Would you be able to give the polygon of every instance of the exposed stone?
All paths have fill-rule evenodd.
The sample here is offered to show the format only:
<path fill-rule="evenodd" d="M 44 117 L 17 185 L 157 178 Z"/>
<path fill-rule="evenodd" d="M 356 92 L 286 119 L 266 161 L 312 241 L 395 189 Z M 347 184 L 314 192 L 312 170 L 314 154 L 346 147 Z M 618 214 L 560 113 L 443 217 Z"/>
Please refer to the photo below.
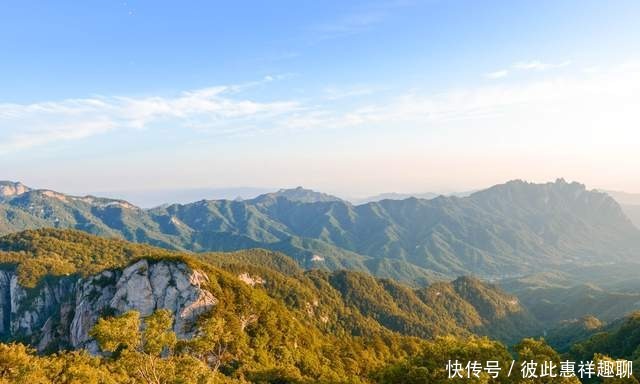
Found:
<path fill-rule="evenodd" d="M 31 190 L 20 182 L 16 182 L 0 181 L 0 197 L 11 197 L 19 195 L 29 191 Z"/>
<path fill-rule="evenodd" d="M 239 279 L 248 285 L 252 286 L 252 287 L 256 285 L 261 285 L 265 283 L 265 281 L 262 277 L 258 276 L 252 276 L 246 272 L 239 275 L 238 276 Z"/>
<path fill-rule="evenodd" d="M 10 285 L 12 273 L 7 271 L 0 271 L 0 335 L 3 335 L 10 330 L 11 304 Z"/>
<path fill-rule="evenodd" d="M 94 353 L 98 352 L 96 343 L 90 338 L 89 333 L 100 317 L 107 315 L 117 315 L 132 310 L 139 311 L 144 318 L 158 309 L 167 309 L 175 315 L 174 330 L 179 338 L 187 338 L 193 335 L 193 326 L 199 316 L 217 304 L 217 299 L 205 289 L 209 278 L 200 271 L 192 270 L 182 262 L 141 260 L 120 271 L 111 269 L 84 279 L 67 276 L 41 282 L 36 288 L 30 289 L 19 286 L 17 276 L 14 271 L 0 271 L 0 336 L 11 339 L 19 337 L 31 340 L 40 352 L 57 345 L 75 348 L 85 348 Z"/>

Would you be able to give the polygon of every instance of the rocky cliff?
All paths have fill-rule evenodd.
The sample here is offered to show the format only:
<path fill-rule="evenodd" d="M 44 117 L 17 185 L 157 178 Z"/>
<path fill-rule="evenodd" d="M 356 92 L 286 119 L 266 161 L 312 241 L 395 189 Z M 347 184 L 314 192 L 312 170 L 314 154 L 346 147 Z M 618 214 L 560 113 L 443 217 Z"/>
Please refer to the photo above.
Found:
<path fill-rule="evenodd" d="M 31 190 L 30 188 L 19 182 L 0 181 L 0 200 L 4 197 L 9 197 L 16 196 Z"/>
<path fill-rule="evenodd" d="M 0 336 L 6 340 L 19 340 L 31 343 L 40 351 L 49 351 L 64 348 L 85 348 L 97 353 L 97 346 L 88 333 L 101 316 L 121 314 L 133 309 L 145 316 L 157 309 L 167 309 L 173 312 L 175 320 L 174 330 L 179 338 L 189 338 L 192 334 L 194 324 L 198 316 L 217 304 L 217 299 L 205 289 L 208 278 L 205 274 L 190 268 L 184 263 L 172 261 L 152 261 L 143 259 L 121 270 L 107 270 L 87 278 L 68 276 L 43 279 L 34 289 L 20 286 L 15 270 L 0 270 Z"/>

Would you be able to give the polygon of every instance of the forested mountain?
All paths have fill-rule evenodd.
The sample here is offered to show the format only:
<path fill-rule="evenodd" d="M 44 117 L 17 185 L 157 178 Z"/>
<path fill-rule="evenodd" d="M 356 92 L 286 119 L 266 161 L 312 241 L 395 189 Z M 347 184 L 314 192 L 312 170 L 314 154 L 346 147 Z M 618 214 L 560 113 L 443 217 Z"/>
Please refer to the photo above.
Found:
<path fill-rule="evenodd" d="M 344 271 L 304 271 L 287 256 L 264 250 L 247 250 L 230 253 L 183 254 L 143 245 L 95 237 L 78 231 L 45 229 L 13 234 L 0 238 L 0 334 L 5 343 L 20 341 L 31 345 L 45 355 L 39 359 L 17 344 L 0 345 L 0 380 L 23 383 L 32 379 L 39 383 L 54 382 L 51 378 L 61 373 L 84 383 L 137 381 L 150 372 L 167 376 L 167 382 L 212 382 L 243 380 L 268 383 L 345 382 L 351 383 L 381 381 L 390 374 L 384 367 L 416 354 L 425 347 L 440 348 L 450 342 L 488 344 L 499 353 L 509 354 L 500 343 L 474 338 L 473 333 L 487 334 L 510 342 L 526 332 L 533 332 L 536 324 L 514 297 L 505 294 L 496 287 L 471 278 L 464 278 L 416 290 L 389 280 L 380 280 L 358 272 Z M 97 359 L 82 352 L 49 353 L 67 350 L 89 351 L 104 356 Z M 459 338 L 437 339 L 439 335 L 457 334 Z M 484 347 L 473 352 L 488 355 L 493 352 Z M 444 365 L 433 372 L 442 378 Z M 102 381 L 105 376 L 113 377 L 113 381 Z"/>
<path fill-rule="evenodd" d="M 40 229 L 0 237 L 0 337 L 0 383 L 148 383 L 153 376 L 161 383 L 448 383 L 447 360 L 478 361 L 497 360 L 506 373 L 512 358 L 518 366 L 530 360 L 559 362 L 562 357 L 542 340 L 518 338 L 540 332 L 539 324 L 514 296 L 507 295 L 495 286 L 467 276 L 417 289 L 354 271 L 303 270 L 290 258 L 280 253 L 259 249 L 222 253 L 187 254 L 119 240 L 106 239 L 71 230 Z M 603 359 L 605 355 L 636 359 L 636 316 L 606 328 L 606 333 L 589 338 L 603 327 L 595 318 L 561 331 L 574 345 L 565 345 L 575 359 Z M 476 382 L 522 383 L 518 374 L 491 381 L 485 371 Z M 578 383 L 576 378 L 564 378 L 553 382 Z M 488 335 L 512 346 L 474 334 Z M 527 381 L 533 383 L 548 382 L 541 378 Z"/>
<path fill-rule="evenodd" d="M 520 300 L 541 323 L 553 326 L 558 322 L 568 319 L 577 319 L 587 316 L 594 316 L 601 320 L 609 322 L 640 309 L 640 293 L 636 290 L 627 291 L 611 288 L 604 288 L 588 281 L 560 274 L 545 274 L 546 280 L 541 276 L 536 277 L 541 280 L 536 281 L 530 277 L 505 282 L 501 285 L 513 295 L 517 296 Z M 608 278 L 613 282 L 622 281 L 620 277 L 613 274 Z M 640 279 L 636 278 L 635 285 L 640 284 Z M 635 268 L 633 273 L 638 273 Z"/>
<path fill-rule="evenodd" d="M 373 330 L 398 332 L 405 335 L 427 338 L 454 333 L 461 335 L 481 334 L 507 341 L 512 341 L 537 332 L 539 325 L 519 303 L 518 299 L 502 292 L 499 288 L 469 277 L 461 277 L 450 283 L 438 283 L 425 288 L 413 289 L 388 279 L 381 280 L 360 272 L 346 271 L 325 272 L 317 270 L 305 271 L 289 258 L 281 254 L 263 250 L 245 250 L 232 253 L 206 253 L 191 256 L 142 245 L 94 237 L 81 232 L 45 229 L 18 233 L 0 238 L 0 259 L 6 275 L 0 282 L 1 296 L 10 298 L 0 301 L 0 311 L 7 325 L 0 329 L 3 336 L 23 339 L 28 336 L 33 340 L 50 340 L 40 349 L 48 349 L 51 343 L 64 346 L 70 340 L 57 341 L 55 336 L 41 333 L 51 314 L 52 300 L 62 306 L 61 297 L 69 293 L 73 297 L 79 277 L 89 282 L 97 276 L 103 286 L 108 279 L 100 277 L 103 271 L 116 271 L 142 258 L 150 260 L 175 260 L 221 268 L 247 284 L 259 288 L 275 299 L 281 300 L 293 310 L 301 311 L 316 319 L 318 326 L 358 335 L 370 334 Z M 10 290 L 12 279 L 26 290 L 24 297 L 14 289 Z M 34 297 L 42 297 L 35 306 L 24 302 L 18 305 L 16 300 L 34 300 Z M 27 314 L 16 311 L 21 306 L 31 309 Z M 156 280 L 169 280 L 177 277 L 167 276 Z M 94 304 L 96 312 L 101 305 Z"/>
<path fill-rule="evenodd" d="M 583 341 L 572 346 L 569 353 L 576 359 L 586 359 L 598 353 L 621 359 L 633 360 L 635 365 L 640 363 L 640 312 L 635 312 L 628 316 L 612 323 L 605 328 L 601 329 L 590 337 Z"/>
<path fill-rule="evenodd" d="M 634 227 L 616 202 L 606 194 L 587 190 L 583 185 L 559 180 L 555 183 L 537 184 L 515 181 L 477 192 L 463 198 L 442 196 L 434 199 L 387 200 L 355 206 L 331 196 L 301 189 L 286 190 L 243 201 L 220 200 L 171 205 L 148 210 L 140 209 L 124 201 L 87 197 L 75 197 L 44 190 L 17 190 L 6 183 L 0 207 L 0 233 L 7 233 L 30 228 L 49 227 L 72 228 L 103 236 L 116 237 L 177 250 L 206 251 L 229 251 L 257 247 L 280 251 L 292 257 L 304 268 L 319 268 L 328 270 L 347 269 L 369 272 L 380 277 L 388 277 L 418 285 L 466 274 L 495 278 L 554 269 L 575 264 L 585 265 L 627 261 L 635 263 L 640 252 L 640 230 Z"/>

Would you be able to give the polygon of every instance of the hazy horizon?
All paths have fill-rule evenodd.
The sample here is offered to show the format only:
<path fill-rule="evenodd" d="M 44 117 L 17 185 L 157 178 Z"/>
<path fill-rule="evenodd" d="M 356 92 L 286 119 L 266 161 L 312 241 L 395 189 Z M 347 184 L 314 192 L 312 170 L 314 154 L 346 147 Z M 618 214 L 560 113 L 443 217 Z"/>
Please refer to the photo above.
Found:
<path fill-rule="evenodd" d="M 126 189 L 101 191 L 89 190 L 70 190 L 65 188 L 59 189 L 44 185 L 29 184 L 20 180 L 3 180 L 13 182 L 19 182 L 28 187 L 35 189 L 50 190 L 76 196 L 84 196 L 88 195 L 107 198 L 125 200 L 142 208 L 151 208 L 166 204 L 178 203 L 183 204 L 198 201 L 203 199 L 210 200 L 221 200 L 250 199 L 263 194 L 272 193 L 284 189 L 292 189 L 300 187 L 322 193 L 326 193 L 356 204 L 361 204 L 370 199 L 385 195 L 418 196 L 427 194 L 465 196 L 471 193 L 515 180 L 521 180 L 532 183 L 547 183 L 563 179 L 568 183 L 575 182 L 582 183 L 578 180 L 572 180 L 559 177 L 555 179 L 534 181 L 523 179 L 515 179 L 507 180 L 497 183 L 456 190 L 452 189 L 436 190 L 402 191 L 393 190 L 373 191 L 359 195 L 351 195 L 338 191 L 333 191 L 302 185 L 292 185 L 276 187 L 237 186 L 221 187 L 158 188 L 154 189 Z M 588 190 L 596 190 L 616 194 L 615 199 L 625 197 L 635 200 L 640 199 L 640 193 L 631 191 L 609 190 L 595 186 L 585 185 Z"/>

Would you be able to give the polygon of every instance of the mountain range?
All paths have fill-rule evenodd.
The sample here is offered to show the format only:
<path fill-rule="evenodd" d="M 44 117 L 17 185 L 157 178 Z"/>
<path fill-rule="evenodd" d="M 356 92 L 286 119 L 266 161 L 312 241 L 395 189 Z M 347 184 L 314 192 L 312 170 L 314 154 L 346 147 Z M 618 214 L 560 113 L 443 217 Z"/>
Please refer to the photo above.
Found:
<path fill-rule="evenodd" d="M 301 267 L 331 270 L 349 269 L 420 285 L 470 274 L 489 279 L 503 278 L 580 265 L 597 265 L 615 262 L 637 262 L 640 255 L 640 230 L 634 226 L 616 201 L 605 193 L 587 190 L 583 184 L 560 181 L 542 184 L 513 181 L 474 193 L 466 197 L 442 196 L 431 199 L 384 200 L 356 206 L 333 196 L 299 188 L 264 194 L 249 200 L 204 200 L 187 204 L 172 204 L 150 209 L 141 209 L 125 201 L 88 196 L 78 197 L 47 190 L 35 190 L 19 183 L 3 182 L 0 186 L 0 234 L 45 227 L 71 228 L 102 236 L 115 237 L 181 251 L 231 251 L 249 248 L 262 248 L 283 252 L 296 260 Z"/>

